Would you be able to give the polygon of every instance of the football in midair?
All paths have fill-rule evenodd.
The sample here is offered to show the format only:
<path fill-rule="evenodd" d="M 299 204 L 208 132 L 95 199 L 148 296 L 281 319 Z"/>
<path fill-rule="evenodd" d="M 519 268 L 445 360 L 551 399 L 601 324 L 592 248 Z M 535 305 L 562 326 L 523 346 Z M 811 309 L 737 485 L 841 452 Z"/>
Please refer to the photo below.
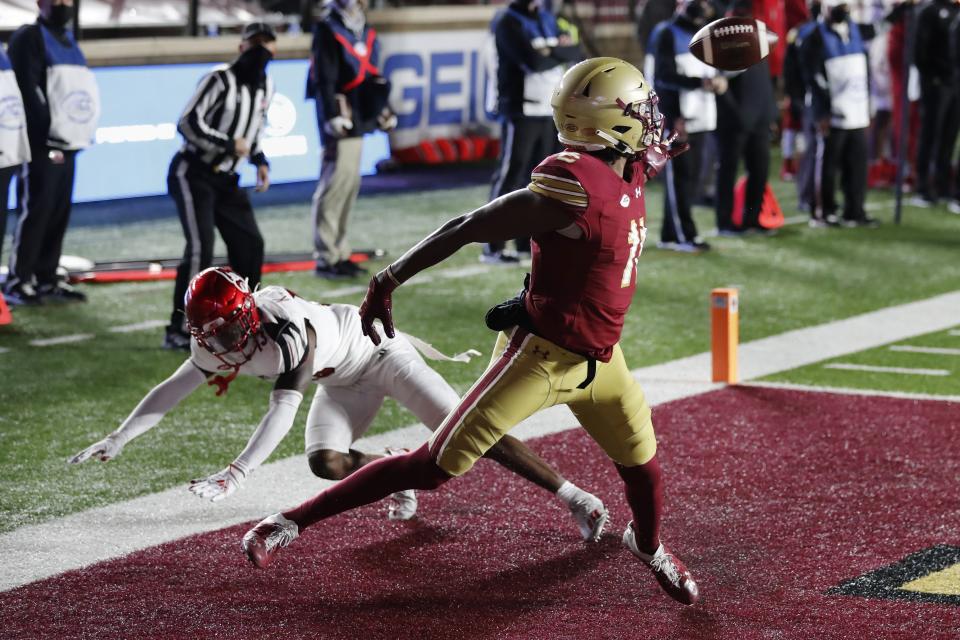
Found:
<path fill-rule="evenodd" d="M 767 56 L 777 40 L 777 35 L 768 29 L 764 22 L 752 18 L 740 17 L 727 17 L 715 21 L 703 27 L 694 35 L 689 47 L 692 54 L 706 64 L 725 71 L 738 71 L 743 70 L 759 62 Z"/>

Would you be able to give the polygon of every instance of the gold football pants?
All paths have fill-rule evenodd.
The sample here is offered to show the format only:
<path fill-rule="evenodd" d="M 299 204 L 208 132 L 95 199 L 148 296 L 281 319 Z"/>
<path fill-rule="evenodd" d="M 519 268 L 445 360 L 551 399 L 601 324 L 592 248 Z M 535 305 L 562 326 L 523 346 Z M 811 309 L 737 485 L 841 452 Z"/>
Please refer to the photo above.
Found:
<path fill-rule="evenodd" d="M 559 404 L 566 404 L 584 428 L 613 461 L 625 466 L 635 466 L 647 463 L 656 453 L 656 442 L 649 408 L 642 390 L 627 368 L 620 346 L 616 345 L 609 363 L 598 362 L 594 380 L 584 389 L 577 388 L 588 376 L 588 364 L 584 357 L 568 351 L 545 339 L 515 327 L 509 337 L 501 333 L 490 365 L 430 439 L 430 451 L 440 467 L 453 476 L 462 475 L 514 426 L 538 411 Z"/>

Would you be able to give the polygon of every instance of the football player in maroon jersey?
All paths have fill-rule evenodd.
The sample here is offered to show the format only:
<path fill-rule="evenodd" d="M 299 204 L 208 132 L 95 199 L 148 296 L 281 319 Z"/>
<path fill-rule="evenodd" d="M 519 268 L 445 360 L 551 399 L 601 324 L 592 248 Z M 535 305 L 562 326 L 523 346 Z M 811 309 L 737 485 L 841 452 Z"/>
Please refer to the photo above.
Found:
<path fill-rule="evenodd" d="M 382 340 L 373 322 L 379 319 L 387 336 L 394 337 L 391 292 L 415 274 L 444 260 L 468 243 L 494 242 L 528 235 L 533 238 L 532 271 L 528 286 L 518 298 L 493 308 L 487 317 L 490 327 L 501 330 L 496 358 L 428 442 L 414 452 L 375 461 L 299 506 L 266 518 L 243 537 L 243 550 L 253 563 L 263 568 L 306 527 L 333 515 L 385 497 L 401 489 L 433 489 L 466 471 L 516 424 L 541 409 L 565 403 L 612 460 L 623 481 L 633 517 L 622 538 L 629 550 L 649 567 L 666 593 L 683 604 L 693 604 L 699 597 L 697 585 L 683 563 L 661 543 L 662 483 L 649 405 L 628 368 L 618 342 L 636 284 L 636 268 L 646 234 L 644 196 L 645 182 L 684 148 L 670 149 L 671 140 L 661 141 L 662 121 L 652 89 L 637 68 L 617 58 L 594 58 L 575 65 L 564 76 L 553 97 L 554 120 L 566 150 L 545 159 L 532 173 L 530 185 L 449 221 L 372 279 L 360 312 L 364 332 L 376 345 Z"/>

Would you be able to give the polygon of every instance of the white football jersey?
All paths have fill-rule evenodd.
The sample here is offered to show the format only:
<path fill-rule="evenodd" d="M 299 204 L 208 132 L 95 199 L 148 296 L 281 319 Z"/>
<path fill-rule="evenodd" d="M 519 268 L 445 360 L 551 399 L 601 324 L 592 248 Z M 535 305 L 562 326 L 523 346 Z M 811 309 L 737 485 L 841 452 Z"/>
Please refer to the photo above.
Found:
<path fill-rule="evenodd" d="M 325 385 L 335 386 L 351 384 L 362 374 L 368 363 L 380 349 L 362 334 L 358 308 L 352 305 L 340 304 L 325 305 L 312 302 L 295 295 L 280 286 L 268 286 L 254 293 L 254 300 L 259 311 L 261 326 L 261 344 L 248 361 L 239 365 L 239 374 L 271 379 L 295 369 L 302 363 L 307 351 L 307 325 L 312 328 L 316 336 L 316 345 L 313 364 L 314 380 Z M 227 374 L 234 369 L 203 348 L 194 339 L 191 343 L 191 361 L 202 370 Z M 229 362 L 238 362 L 243 358 L 238 354 L 229 354 L 223 357 Z"/>

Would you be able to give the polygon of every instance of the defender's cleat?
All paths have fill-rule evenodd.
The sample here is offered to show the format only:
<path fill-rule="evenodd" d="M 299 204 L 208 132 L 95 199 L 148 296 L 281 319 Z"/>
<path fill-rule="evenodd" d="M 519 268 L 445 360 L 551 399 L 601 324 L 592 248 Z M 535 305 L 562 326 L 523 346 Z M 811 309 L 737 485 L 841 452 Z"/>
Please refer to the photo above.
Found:
<path fill-rule="evenodd" d="M 602 534 L 609 518 L 608 512 L 601 501 L 591 494 L 584 492 L 582 496 L 578 496 L 569 506 L 572 515 L 584 540 L 590 542 L 597 542 Z"/>
<path fill-rule="evenodd" d="M 630 551 L 650 568 L 663 590 L 674 599 L 683 604 L 690 605 L 696 603 L 699 598 L 698 586 L 681 560 L 673 555 L 662 543 L 653 555 L 642 553 L 637 546 L 631 521 L 623 533 L 623 543 Z"/>
<path fill-rule="evenodd" d="M 271 563 L 277 550 L 290 544 L 299 534 L 298 526 L 292 521 L 278 513 L 263 520 L 244 535 L 241 546 L 249 561 L 259 568 L 263 568 Z"/>

